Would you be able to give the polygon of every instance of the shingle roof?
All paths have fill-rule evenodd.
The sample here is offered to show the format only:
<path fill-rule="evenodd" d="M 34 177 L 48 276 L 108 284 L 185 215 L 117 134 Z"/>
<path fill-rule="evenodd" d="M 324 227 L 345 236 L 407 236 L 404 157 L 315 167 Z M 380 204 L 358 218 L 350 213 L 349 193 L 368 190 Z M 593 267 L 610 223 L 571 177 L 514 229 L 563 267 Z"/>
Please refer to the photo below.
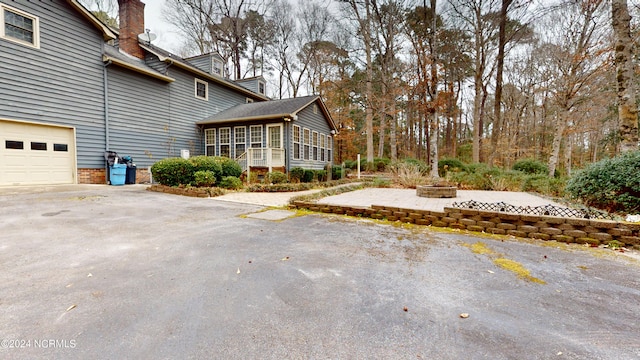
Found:
<path fill-rule="evenodd" d="M 284 117 L 289 117 L 293 118 L 300 111 L 312 103 L 319 99 L 319 96 L 307 96 L 296 98 L 249 103 L 236 106 L 218 113 L 206 119 L 196 122 L 200 125 L 222 123 L 241 121 L 259 120 L 279 118 Z"/>

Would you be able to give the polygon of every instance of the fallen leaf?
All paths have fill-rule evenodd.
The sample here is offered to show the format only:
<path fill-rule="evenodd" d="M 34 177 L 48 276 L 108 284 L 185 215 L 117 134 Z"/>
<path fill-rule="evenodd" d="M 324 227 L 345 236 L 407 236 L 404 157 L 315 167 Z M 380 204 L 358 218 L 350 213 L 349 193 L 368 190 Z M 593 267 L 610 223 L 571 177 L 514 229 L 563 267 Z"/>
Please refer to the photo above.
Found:
<path fill-rule="evenodd" d="M 542 256 L 545 258 L 543 259 L 547 259 L 547 256 L 546 255 Z"/>
<path fill-rule="evenodd" d="M 562 352 L 558 352 L 557 355 L 559 356 L 563 354 Z"/>
<path fill-rule="evenodd" d="M 252 263 L 251 259 L 250 261 L 249 259 L 248 263 Z"/>
<path fill-rule="evenodd" d="M 282 261 L 287 261 L 291 258 L 288 256 L 287 256 L 283 258 Z"/>
<path fill-rule="evenodd" d="M 72 305 L 66 309 L 66 313 L 67 312 L 75 308 L 76 308 L 77 305 L 75 304 L 73 305 Z"/>
<path fill-rule="evenodd" d="M 493 274 L 496 272 L 489 270 L 488 269 L 488 273 Z"/>
<path fill-rule="evenodd" d="M 68 288 L 69 288 L 73 286 L 73 284 L 69 284 L 65 287 Z"/>
<path fill-rule="evenodd" d="M 237 274 L 240 274 L 241 273 L 239 267 L 237 270 Z"/>
<path fill-rule="evenodd" d="M 468 318 L 469 316 L 469 314 L 467 313 L 462 313 L 458 316 L 461 318 Z"/>
<path fill-rule="evenodd" d="M 408 308 L 405 306 L 403 309 L 404 312 L 408 312 Z"/>
<path fill-rule="evenodd" d="M 92 273 L 90 273 L 86 276 L 88 277 L 92 277 L 93 276 Z"/>

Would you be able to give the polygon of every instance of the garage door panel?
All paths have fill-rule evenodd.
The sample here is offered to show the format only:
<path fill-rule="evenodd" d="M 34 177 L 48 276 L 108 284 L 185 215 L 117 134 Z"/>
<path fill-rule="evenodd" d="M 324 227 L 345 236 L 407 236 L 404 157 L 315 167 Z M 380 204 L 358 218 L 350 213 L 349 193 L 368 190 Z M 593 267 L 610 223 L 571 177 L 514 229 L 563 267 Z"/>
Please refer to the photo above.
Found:
<path fill-rule="evenodd" d="M 73 129 L 60 127 L 5 121 L 0 121 L 0 185 L 23 185 L 75 183 L 75 148 L 74 133 Z"/>

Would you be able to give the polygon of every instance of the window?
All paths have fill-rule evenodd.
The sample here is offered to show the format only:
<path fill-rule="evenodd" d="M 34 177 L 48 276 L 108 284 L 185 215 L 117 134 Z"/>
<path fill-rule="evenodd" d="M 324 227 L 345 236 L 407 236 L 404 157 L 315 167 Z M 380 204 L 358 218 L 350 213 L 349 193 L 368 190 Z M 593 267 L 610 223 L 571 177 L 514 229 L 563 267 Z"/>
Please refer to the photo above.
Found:
<path fill-rule="evenodd" d="M 206 81 L 198 80 L 200 79 L 195 79 L 195 94 L 196 98 L 202 99 L 204 100 L 208 100 L 208 84 Z"/>
<path fill-rule="evenodd" d="M 255 102 L 254 101 L 254 100 L 250 98 L 246 98 L 246 102 L 247 104 Z"/>
<path fill-rule="evenodd" d="M 36 17 L 16 9 L 0 4 L 0 38 L 6 39 L 14 42 L 39 48 L 39 19 Z"/>
<path fill-rule="evenodd" d="M 310 140 L 311 134 L 310 130 L 305 128 L 303 131 L 304 152 L 304 159 L 306 160 L 310 160 Z"/>
<path fill-rule="evenodd" d="M 66 144 L 56 144 L 54 143 L 53 151 L 56 152 L 68 152 L 68 145 Z"/>
<path fill-rule="evenodd" d="M 318 108 L 317 104 L 314 104 L 313 107 L 313 113 L 316 114 L 318 113 Z"/>
<path fill-rule="evenodd" d="M 253 148 L 261 148 L 262 146 L 262 125 L 253 125 L 251 126 L 250 127 L 250 147 Z"/>
<path fill-rule="evenodd" d="M 205 129 L 205 155 L 210 156 L 215 156 L 216 134 L 216 130 L 214 129 Z"/>
<path fill-rule="evenodd" d="M 332 162 L 332 138 L 331 136 L 327 136 L 327 162 Z"/>
<path fill-rule="evenodd" d="M 213 60 L 212 58 L 212 73 L 221 76 L 223 76 L 223 64 L 221 60 L 219 59 L 214 58 Z"/>
<path fill-rule="evenodd" d="M 48 150 L 47 149 L 47 143 L 43 142 L 31 142 L 31 150 L 44 151 Z"/>
<path fill-rule="evenodd" d="M 293 159 L 297 160 L 301 159 L 301 130 L 299 126 L 295 125 L 293 125 L 293 141 L 292 139 L 293 145 Z"/>
<path fill-rule="evenodd" d="M 24 143 L 21 141 L 16 141 L 6 140 L 5 143 L 5 148 L 8 149 L 12 149 L 23 150 L 24 148 Z"/>
<path fill-rule="evenodd" d="M 264 95 L 266 90 L 266 86 L 264 82 L 260 81 L 258 83 L 258 91 L 259 93 Z"/>
<path fill-rule="evenodd" d="M 325 161 L 325 157 L 326 139 L 326 135 L 324 134 L 320 134 L 320 159 L 323 163 Z"/>
<path fill-rule="evenodd" d="M 231 156 L 230 151 L 230 135 L 231 129 L 229 128 L 220 128 L 219 130 L 220 156 L 230 157 Z"/>
<path fill-rule="evenodd" d="M 234 129 L 235 157 L 237 157 L 241 155 L 245 152 L 246 148 L 246 127 L 242 126 L 244 127 L 235 127 Z"/>
<path fill-rule="evenodd" d="M 312 152 L 313 160 L 318 160 L 318 133 L 315 131 L 313 131 L 312 134 L 312 142 L 313 148 Z"/>

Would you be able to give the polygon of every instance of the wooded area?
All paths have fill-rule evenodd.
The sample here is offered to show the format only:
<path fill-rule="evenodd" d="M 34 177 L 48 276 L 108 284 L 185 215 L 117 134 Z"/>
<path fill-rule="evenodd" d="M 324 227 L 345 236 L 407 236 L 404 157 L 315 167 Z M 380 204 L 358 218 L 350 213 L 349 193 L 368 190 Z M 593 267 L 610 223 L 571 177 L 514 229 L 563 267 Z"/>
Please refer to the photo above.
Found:
<path fill-rule="evenodd" d="M 164 17 L 179 29 L 184 40 L 180 55 L 187 56 L 216 51 L 227 61 L 226 75 L 233 79 L 262 75 L 269 81 L 268 95 L 276 99 L 316 93 L 322 96 L 340 129 L 336 139 L 334 163 L 355 159 L 359 152 L 370 162 L 376 157 L 395 159 L 416 158 L 432 164 L 442 158 L 454 157 L 468 163 L 481 162 L 508 168 L 518 159 L 536 159 L 548 164 L 550 176 L 558 172 L 568 175 L 574 168 L 627 151 L 638 150 L 638 122 L 635 90 L 638 74 L 635 64 L 638 33 L 634 15 L 640 8 L 623 0 L 570 0 L 548 1 L 518 0 L 387 0 L 292 1 L 282 0 L 166 0 Z"/>

